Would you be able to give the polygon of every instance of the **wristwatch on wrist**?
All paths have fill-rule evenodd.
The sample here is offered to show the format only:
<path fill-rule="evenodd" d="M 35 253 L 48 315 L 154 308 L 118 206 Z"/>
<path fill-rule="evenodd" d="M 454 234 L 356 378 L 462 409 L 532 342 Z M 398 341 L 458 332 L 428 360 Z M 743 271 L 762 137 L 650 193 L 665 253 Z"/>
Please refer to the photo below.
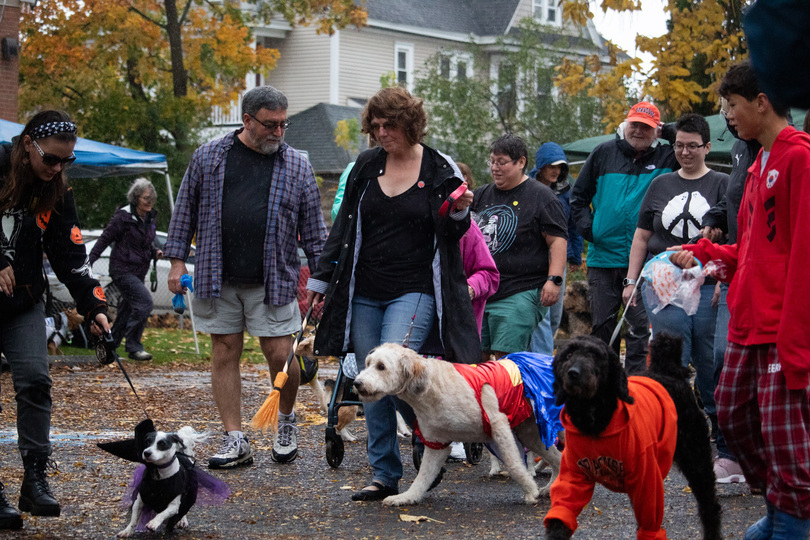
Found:
<path fill-rule="evenodd" d="M 563 282 L 563 278 L 560 276 L 554 275 L 550 275 L 547 277 L 547 281 L 549 281 L 553 283 L 553 284 L 557 286 L 561 286 Z"/>
<path fill-rule="evenodd" d="M 635 285 L 637 281 L 636 279 L 626 278 L 622 281 L 623 288 L 624 287 L 626 287 L 630 285 Z"/>

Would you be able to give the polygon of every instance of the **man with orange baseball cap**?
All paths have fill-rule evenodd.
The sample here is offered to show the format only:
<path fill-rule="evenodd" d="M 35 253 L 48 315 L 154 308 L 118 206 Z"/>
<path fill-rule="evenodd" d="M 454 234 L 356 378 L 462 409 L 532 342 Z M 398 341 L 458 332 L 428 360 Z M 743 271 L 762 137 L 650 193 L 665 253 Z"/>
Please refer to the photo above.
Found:
<path fill-rule="evenodd" d="M 592 151 L 579 174 L 571 193 L 571 211 L 580 233 L 588 242 L 587 269 L 594 334 L 608 342 L 617 323 L 622 300 L 622 291 L 627 282 L 626 278 L 630 249 L 642 200 L 653 178 L 679 168 L 672 146 L 660 143 L 657 138 L 662 135 L 674 143 L 674 129 L 661 124 L 660 112 L 654 104 L 644 101 L 632 106 L 625 121 L 620 127 L 616 139 L 601 144 Z M 644 307 L 640 302 L 626 308 L 629 329 L 625 337 L 627 351 L 625 365 L 628 375 L 646 369 L 647 343 L 649 339 L 649 323 Z M 620 340 L 616 340 L 614 346 L 618 354 Z"/>

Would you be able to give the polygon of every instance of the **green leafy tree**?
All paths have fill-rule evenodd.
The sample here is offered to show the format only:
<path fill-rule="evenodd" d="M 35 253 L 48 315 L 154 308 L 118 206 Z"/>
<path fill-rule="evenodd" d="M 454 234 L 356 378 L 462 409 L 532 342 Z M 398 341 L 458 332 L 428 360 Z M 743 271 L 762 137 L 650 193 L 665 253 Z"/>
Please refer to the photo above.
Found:
<path fill-rule="evenodd" d="M 523 137 L 532 153 L 540 144 L 551 141 L 563 144 L 584 137 L 601 134 L 603 109 L 598 99 L 588 96 L 584 87 L 570 94 L 560 92 L 555 88 L 556 66 L 562 62 L 561 47 L 543 41 L 543 27 L 533 20 L 528 19 L 521 22 L 521 31 L 517 40 L 500 39 L 494 48 L 472 45 L 466 50 L 473 63 L 451 78 L 449 70 L 452 60 L 446 53 L 440 53 L 428 60 L 416 80 L 415 93 L 425 100 L 429 115 L 429 133 L 433 143 L 470 167 L 478 178 L 488 178 L 488 171 L 485 165 L 491 141 L 504 133 L 510 132 Z M 501 57 L 497 82 L 488 78 L 488 65 L 493 56 Z M 471 66 L 473 76 L 466 76 Z"/>

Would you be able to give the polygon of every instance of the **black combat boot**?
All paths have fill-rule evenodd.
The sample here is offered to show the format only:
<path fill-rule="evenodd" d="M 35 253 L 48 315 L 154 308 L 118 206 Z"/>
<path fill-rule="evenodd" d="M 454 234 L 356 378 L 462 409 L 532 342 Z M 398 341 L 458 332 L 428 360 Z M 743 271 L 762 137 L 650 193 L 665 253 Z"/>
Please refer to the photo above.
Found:
<path fill-rule="evenodd" d="M 49 460 L 48 454 L 29 454 L 23 457 L 23 462 L 25 471 L 20 493 L 19 506 L 22 511 L 29 512 L 35 516 L 60 516 L 60 507 L 53 495 L 47 481 L 46 470 Z"/>
<path fill-rule="evenodd" d="M 0 483 L 0 530 L 13 529 L 20 529 L 24 525 L 20 514 L 7 499 L 4 488 L 4 484 Z"/>

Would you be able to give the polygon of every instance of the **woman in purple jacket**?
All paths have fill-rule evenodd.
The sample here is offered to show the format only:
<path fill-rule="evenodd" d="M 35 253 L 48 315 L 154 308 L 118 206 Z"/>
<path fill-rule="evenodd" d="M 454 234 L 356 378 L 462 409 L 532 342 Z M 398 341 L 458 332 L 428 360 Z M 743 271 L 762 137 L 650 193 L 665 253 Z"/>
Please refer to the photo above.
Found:
<path fill-rule="evenodd" d="M 163 252 L 154 246 L 156 231 L 155 220 L 157 211 L 153 208 L 157 197 L 155 187 L 146 178 L 139 178 L 134 181 L 127 194 L 128 204 L 118 209 L 93 248 L 89 256 L 90 265 L 100 258 L 103 251 L 112 244 L 109 269 L 113 282 L 122 293 L 112 331 L 117 346 L 126 337 L 125 349 L 130 359 L 141 361 L 150 360 L 153 356 L 144 350 L 141 339 L 147 320 L 153 308 L 152 296 L 144 284 L 144 280 L 152 259 L 160 259 Z"/>

